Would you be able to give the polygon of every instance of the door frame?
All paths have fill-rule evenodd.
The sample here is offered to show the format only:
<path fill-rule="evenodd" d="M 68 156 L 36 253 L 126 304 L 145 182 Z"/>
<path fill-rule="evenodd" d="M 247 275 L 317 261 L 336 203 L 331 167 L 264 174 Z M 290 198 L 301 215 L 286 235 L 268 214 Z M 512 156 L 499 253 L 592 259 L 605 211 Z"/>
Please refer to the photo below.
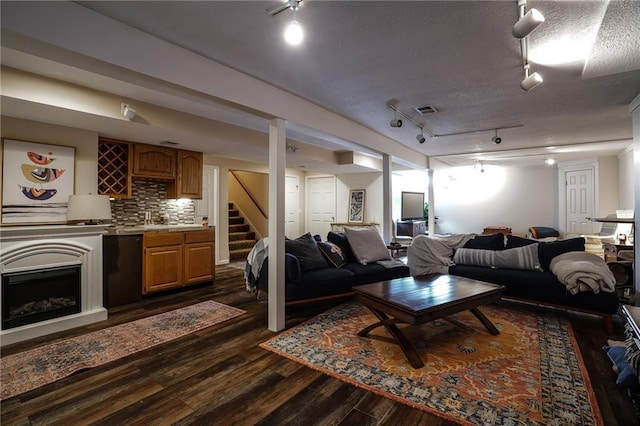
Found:
<path fill-rule="evenodd" d="M 285 177 L 285 197 L 287 196 L 286 192 L 287 184 L 286 180 L 291 178 L 295 179 L 296 184 L 297 200 L 297 205 L 295 206 L 296 212 L 296 226 L 297 228 L 296 235 L 300 235 L 300 225 L 301 223 L 300 218 L 301 214 L 300 203 L 300 181 L 299 176 L 286 174 Z M 286 208 L 286 197 L 285 199 L 285 206 Z M 286 222 L 285 224 L 285 231 L 286 229 Z M 287 213 L 285 208 L 285 214 Z"/>
<path fill-rule="evenodd" d="M 566 204 L 566 190 L 567 186 L 566 181 L 566 174 L 569 172 L 591 169 L 593 173 L 593 216 L 598 218 L 599 194 L 599 171 L 597 158 L 591 158 L 587 159 L 558 163 L 558 229 L 561 235 L 565 235 L 567 231 L 566 228 L 567 217 Z"/>

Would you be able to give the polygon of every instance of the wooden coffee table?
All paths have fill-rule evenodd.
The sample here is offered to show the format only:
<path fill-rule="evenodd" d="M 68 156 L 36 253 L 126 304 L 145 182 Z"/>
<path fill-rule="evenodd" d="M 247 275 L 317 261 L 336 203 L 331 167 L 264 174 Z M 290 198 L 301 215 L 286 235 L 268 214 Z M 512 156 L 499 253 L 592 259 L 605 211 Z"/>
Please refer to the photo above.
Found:
<path fill-rule="evenodd" d="M 380 321 L 365 328 L 357 334 L 365 338 L 370 331 L 380 326 L 384 326 L 394 338 L 414 368 L 419 368 L 425 365 L 413 345 L 395 324 L 400 323 L 418 325 L 448 316 L 469 309 L 493 336 L 500 333 L 487 317 L 478 310 L 478 306 L 488 304 L 500 299 L 504 286 L 497 285 L 453 275 L 432 274 L 423 276 L 408 277 L 352 287 L 357 300 L 368 308 Z"/>

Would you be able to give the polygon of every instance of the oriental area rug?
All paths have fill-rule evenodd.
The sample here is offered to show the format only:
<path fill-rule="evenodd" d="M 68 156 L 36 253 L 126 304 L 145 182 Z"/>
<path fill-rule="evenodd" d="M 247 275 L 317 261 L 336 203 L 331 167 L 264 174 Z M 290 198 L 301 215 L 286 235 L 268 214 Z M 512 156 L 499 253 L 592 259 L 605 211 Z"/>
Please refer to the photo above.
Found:
<path fill-rule="evenodd" d="M 600 412 L 570 325 L 566 319 L 551 314 L 502 306 L 490 305 L 479 308 L 499 330 L 499 335 L 493 337 L 469 311 L 458 313 L 445 320 L 439 320 L 416 327 L 402 329 L 417 349 L 426 366 L 414 370 L 383 327 L 375 328 L 368 337 L 357 337 L 357 332 L 378 320 L 364 306 L 351 301 L 280 334 L 261 344 L 262 348 L 346 382 L 407 405 L 460 424 L 477 425 L 603 425 Z"/>
<path fill-rule="evenodd" d="M 81 370 L 92 368 L 223 322 L 245 313 L 245 311 L 210 300 L 193 305 L 60 341 L 4 357 L 0 361 L 0 396 L 1 400 L 29 391 L 61 379 Z"/>

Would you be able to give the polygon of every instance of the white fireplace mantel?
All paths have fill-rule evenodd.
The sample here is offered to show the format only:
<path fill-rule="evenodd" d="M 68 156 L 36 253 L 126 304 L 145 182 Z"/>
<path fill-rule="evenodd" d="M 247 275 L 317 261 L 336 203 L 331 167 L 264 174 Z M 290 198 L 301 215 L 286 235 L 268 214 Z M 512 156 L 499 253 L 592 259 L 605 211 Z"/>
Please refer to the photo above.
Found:
<path fill-rule="evenodd" d="M 0 345 L 5 345 L 108 319 L 107 312 L 103 305 L 102 264 L 103 260 L 102 241 L 105 225 L 70 226 L 66 225 L 48 225 L 46 226 L 13 226 L 0 228 L 0 274 L 42 269 L 76 264 L 81 266 L 81 312 L 57 318 L 0 331 Z"/>

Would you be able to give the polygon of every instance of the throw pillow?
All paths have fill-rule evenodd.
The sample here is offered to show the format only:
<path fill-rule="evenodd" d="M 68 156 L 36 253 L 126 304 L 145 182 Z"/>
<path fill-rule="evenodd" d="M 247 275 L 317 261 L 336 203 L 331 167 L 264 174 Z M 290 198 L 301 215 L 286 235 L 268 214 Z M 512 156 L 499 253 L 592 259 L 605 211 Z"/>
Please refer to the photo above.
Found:
<path fill-rule="evenodd" d="M 326 268 L 328 265 L 324 257 L 318 248 L 317 243 L 309 232 L 293 240 L 290 239 L 285 241 L 285 252 L 293 255 L 297 257 L 299 261 L 301 270 L 306 271 L 315 269 Z"/>
<path fill-rule="evenodd" d="M 506 248 L 509 249 L 515 248 L 522 247 L 536 243 L 536 241 L 529 239 L 515 236 L 511 235 L 507 235 Z"/>
<path fill-rule="evenodd" d="M 335 244 L 340 248 L 347 263 L 353 263 L 358 262 L 354 254 L 344 233 L 339 233 L 330 231 L 327 235 L 327 240 Z"/>
<path fill-rule="evenodd" d="M 463 248 L 477 249 L 492 250 L 503 250 L 505 247 L 505 243 L 503 234 L 499 233 L 491 235 L 483 236 L 478 236 L 468 241 L 464 244 Z"/>
<path fill-rule="evenodd" d="M 345 227 L 345 234 L 353 252 L 359 263 L 363 265 L 381 260 L 391 260 L 390 254 L 381 236 L 375 227 L 355 228 Z"/>
<path fill-rule="evenodd" d="M 622 346 L 603 346 L 604 349 L 612 362 L 616 367 L 618 371 L 618 376 L 616 382 L 619 385 L 624 385 L 635 390 L 639 387 L 638 377 L 633 370 L 626 358 L 626 348 Z"/>
<path fill-rule="evenodd" d="M 319 242 L 318 246 L 320 250 L 325 257 L 328 262 L 336 268 L 339 268 L 343 266 L 347 263 L 345 259 L 342 251 L 339 246 L 331 242 Z"/>
<path fill-rule="evenodd" d="M 480 266 L 498 268 L 514 269 L 533 270 L 542 271 L 538 258 L 538 248 L 536 243 L 532 245 L 499 251 L 489 250 L 461 248 L 455 251 L 453 260 L 455 264 Z"/>
<path fill-rule="evenodd" d="M 539 260 L 544 270 L 549 270 L 550 264 L 554 257 L 567 252 L 578 251 L 585 251 L 585 239 L 580 237 L 581 238 L 577 238 L 545 243 L 539 243 Z"/>

